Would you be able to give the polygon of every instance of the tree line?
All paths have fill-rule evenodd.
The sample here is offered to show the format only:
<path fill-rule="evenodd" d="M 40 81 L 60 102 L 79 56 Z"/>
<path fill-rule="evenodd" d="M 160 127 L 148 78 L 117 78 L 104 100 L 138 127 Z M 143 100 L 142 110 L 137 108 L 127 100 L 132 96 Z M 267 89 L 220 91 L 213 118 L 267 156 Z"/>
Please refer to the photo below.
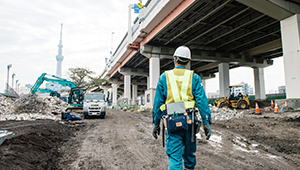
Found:
<path fill-rule="evenodd" d="M 87 68 L 83 68 L 77 67 L 75 68 L 69 68 L 67 74 L 70 80 L 79 88 L 91 89 L 95 87 L 98 87 L 104 83 L 110 85 L 110 83 L 109 81 L 105 79 L 101 79 L 100 76 L 93 77 L 92 75 L 96 73 Z"/>

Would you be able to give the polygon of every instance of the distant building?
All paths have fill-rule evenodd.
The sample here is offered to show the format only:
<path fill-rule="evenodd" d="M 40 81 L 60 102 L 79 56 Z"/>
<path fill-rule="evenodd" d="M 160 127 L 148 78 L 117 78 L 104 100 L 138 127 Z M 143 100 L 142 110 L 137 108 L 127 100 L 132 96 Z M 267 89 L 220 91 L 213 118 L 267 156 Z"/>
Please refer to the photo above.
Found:
<path fill-rule="evenodd" d="M 25 84 L 25 87 L 29 89 L 30 89 L 34 86 L 30 84 L 29 84 Z"/>
<path fill-rule="evenodd" d="M 286 93 L 286 86 L 278 86 L 278 89 L 279 93 Z"/>
<path fill-rule="evenodd" d="M 208 92 L 207 94 L 207 98 L 211 98 L 209 99 L 214 98 L 220 98 L 220 95 L 219 90 L 216 90 L 216 92 Z"/>
<path fill-rule="evenodd" d="M 207 98 L 211 99 L 214 98 L 219 98 L 220 96 L 220 94 L 216 92 L 217 93 L 210 92 L 208 93 L 207 94 Z"/>
<path fill-rule="evenodd" d="M 254 92 L 253 87 L 249 87 L 251 86 L 247 84 L 249 83 L 242 82 L 239 84 L 236 85 L 243 85 L 243 87 L 238 87 L 234 89 L 234 94 L 237 95 L 240 93 L 244 95 L 254 95 Z"/>
<path fill-rule="evenodd" d="M 66 90 L 71 88 L 64 86 L 58 84 L 50 83 L 46 83 L 46 89 L 50 89 L 54 91 L 60 92 L 62 90 Z"/>
<path fill-rule="evenodd" d="M 32 87 L 28 88 L 25 84 L 25 87 L 20 87 L 18 90 L 18 92 L 20 96 L 25 94 L 29 94 L 30 92 L 30 88 Z"/>

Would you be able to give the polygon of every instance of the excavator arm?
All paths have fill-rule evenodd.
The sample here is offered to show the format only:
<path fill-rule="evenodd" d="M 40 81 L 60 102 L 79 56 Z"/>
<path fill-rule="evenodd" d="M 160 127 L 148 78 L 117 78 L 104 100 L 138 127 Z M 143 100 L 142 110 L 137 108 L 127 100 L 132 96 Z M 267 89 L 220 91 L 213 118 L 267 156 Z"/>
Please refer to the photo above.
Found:
<path fill-rule="evenodd" d="M 60 95 L 59 93 L 50 89 L 46 89 L 40 88 L 40 87 L 44 81 L 61 85 L 71 87 L 68 99 L 68 102 L 70 107 L 75 107 L 72 109 L 82 109 L 84 97 L 84 95 L 86 91 L 86 89 L 82 89 L 78 88 L 77 87 L 73 82 L 67 80 L 53 75 L 49 75 L 45 73 L 42 73 L 41 76 L 39 76 L 34 85 L 31 89 L 31 93 L 33 94 L 37 92 L 48 93 L 50 93 L 50 96 L 55 96 L 59 97 Z"/>
<path fill-rule="evenodd" d="M 40 75 L 31 89 L 31 93 L 33 94 L 37 92 L 42 92 L 46 93 L 49 92 L 53 92 L 49 89 L 41 89 L 40 87 L 41 85 L 44 81 L 52 83 L 59 84 L 61 85 L 70 87 L 71 89 L 73 88 L 77 88 L 77 87 L 74 83 L 69 81 L 66 79 L 61 78 L 53 75 L 49 75 L 45 73 L 42 73 L 41 76 Z M 49 78 L 45 76 L 48 75 L 49 77 Z"/>

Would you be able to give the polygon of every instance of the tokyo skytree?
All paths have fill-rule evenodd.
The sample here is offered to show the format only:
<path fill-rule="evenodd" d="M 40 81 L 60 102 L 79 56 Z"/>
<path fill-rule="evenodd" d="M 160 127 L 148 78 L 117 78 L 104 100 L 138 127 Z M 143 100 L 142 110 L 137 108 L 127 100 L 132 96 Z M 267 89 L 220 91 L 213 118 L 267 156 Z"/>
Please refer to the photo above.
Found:
<path fill-rule="evenodd" d="M 58 46 L 59 47 L 58 51 L 58 55 L 56 55 L 57 64 L 56 75 L 56 76 L 61 77 L 62 72 L 61 74 L 62 66 L 62 62 L 64 58 L 62 55 L 62 46 L 63 48 L 62 41 L 62 31 L 63 23 L 61 23 L 61 27 L 60 38 L 60 42 Z"/>

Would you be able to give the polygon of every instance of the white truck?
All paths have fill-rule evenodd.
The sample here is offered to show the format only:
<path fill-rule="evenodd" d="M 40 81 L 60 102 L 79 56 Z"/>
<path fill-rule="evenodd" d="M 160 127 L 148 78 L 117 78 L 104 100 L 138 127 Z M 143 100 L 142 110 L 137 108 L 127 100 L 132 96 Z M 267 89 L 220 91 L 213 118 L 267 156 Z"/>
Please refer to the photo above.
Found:
<path fill-rule="evenodd" d="M 105 95 L 102 93 L 86 93 L 84 97 L 83 110 L 83 114 L 84 118 L 88 118 L 90 116 L 98 116 L 101 118 L 105 118 L 106 112 L 106 106 Z"/>

